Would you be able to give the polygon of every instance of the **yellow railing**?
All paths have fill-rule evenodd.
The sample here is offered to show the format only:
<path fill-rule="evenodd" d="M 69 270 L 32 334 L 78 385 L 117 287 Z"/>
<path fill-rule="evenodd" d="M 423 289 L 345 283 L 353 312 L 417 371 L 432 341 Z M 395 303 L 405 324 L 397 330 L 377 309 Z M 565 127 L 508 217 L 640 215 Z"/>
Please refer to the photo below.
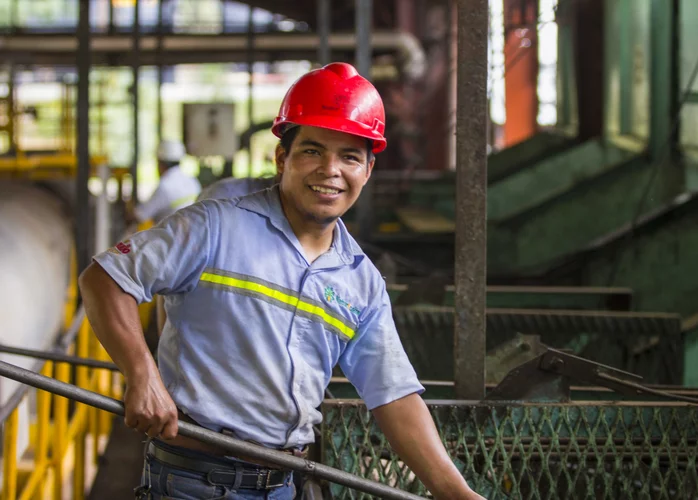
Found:
<path fill-rule="evenodd" d="M 70 411 L 69 400 L 37 389 L 36 394 L 36 414 L 30 430 L 30 446 L 18 460 L 19 419 L 20 408 L 18 403 L 4 423 L 3 470 L 2 500 L 48 498 L 59 500 L 65 498 L 64 492 L 72 490 L 72 498 L 76 500 L 83 499 L 88 477 L 85 469 L 95 470 L 101 447 L 111 430 L 111 415 L 79 403 Z M 74 370 L 66 363 L 46 361 L 41 371 L 43 375 L 112 397 L 121 399 L 121 376 L 107 370 L 79 367 Z M 110 358 L 96 339 L 86 318 L 82 323 L 74 343 L 68 352 L 83 357 L 105 360 Z M 73 479 L 72 488 L 65 482 L 71 474 Z M 92 443 L 88 463 L 87 440 Z M 24 398 L 31 396 L 29 391 Z"/>
<path fill-rule="evenodd" d="M 99 457 L 110 433 L 113 415 L 77 402 L 72 409 L 67 399 L 41 390 L 24 390 L 23 396 L 19 399 L 12 397 L 10 404 L 14 406 L 3 423 L 3 476 L 1 500 L 22 500 L 39 499 L 62 500 L 66 498 L 82 500 L 96 470 Z M 80 367 L 74 369 L 67 363 L 46 361 L 40 369 L 43 375 L 95 392 L 121 400 L 123 395 L 123 379 L 120 374 L 103 369 Z M 66 352 L 82 357 L 106 361 L 111 359 L 98 341 L 88 321 L 85 317 L 80 321 L 78 331 Z M 19 456 L 21 402 L 34 395 L 36 399 L 36 410 L 29 427 L 29 447 Z M 67 295 L 66 314 L 74 311 L 71 304 L 76 295 L 76 280 L 72 279 Z M 140 307 L 145 328 L 150 316 L 151 304 L 145 304 Z M 76 317 L 82 316 L 81 310 Z"/>

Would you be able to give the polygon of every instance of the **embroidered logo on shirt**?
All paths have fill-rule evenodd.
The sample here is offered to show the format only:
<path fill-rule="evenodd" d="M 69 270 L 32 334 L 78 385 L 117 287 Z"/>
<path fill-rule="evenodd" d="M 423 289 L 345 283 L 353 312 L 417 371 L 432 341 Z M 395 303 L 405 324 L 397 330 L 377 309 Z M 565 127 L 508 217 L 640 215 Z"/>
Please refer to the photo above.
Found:
<path fill-rule="evenodd" d="M 109 252 L 116 254 L 127 254 L 131 252 L 131 245 L 130 240 L 125 240 L 125 241 L 117 243 L 115 246 L 109 249 Z"/>
<path fill-rule="evenodd" d="M 327 286 L 324 290 L 325 299 L 329 303 L 335 302 L 341 306 L 346 308 L 352 313 L 357 316 L 361 315 L 361 310 L 360 310 L 339 296 L 337 294 L 333 287 Z"/>

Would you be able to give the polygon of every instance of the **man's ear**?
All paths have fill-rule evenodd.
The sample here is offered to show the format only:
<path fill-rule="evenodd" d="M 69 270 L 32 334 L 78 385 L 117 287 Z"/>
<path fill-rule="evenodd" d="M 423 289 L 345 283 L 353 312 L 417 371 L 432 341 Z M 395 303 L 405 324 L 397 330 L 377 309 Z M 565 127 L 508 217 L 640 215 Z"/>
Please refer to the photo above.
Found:
<path fill-rule="evenodd" d="M 366 176 L 364 180 L 364 185 L 367 183 L 370 178 L 375 162 L 375 157 L 368 162 L 366 172 Z"/>
<path fill-rule="evenodd" d="M 276 145 L 275 154 L 275 160 L 277 171 L 277 176 L 281 176 L 283 174 L 285 167 L 285 162 L 287 158 L 287 153 L 280 143 Z"/>

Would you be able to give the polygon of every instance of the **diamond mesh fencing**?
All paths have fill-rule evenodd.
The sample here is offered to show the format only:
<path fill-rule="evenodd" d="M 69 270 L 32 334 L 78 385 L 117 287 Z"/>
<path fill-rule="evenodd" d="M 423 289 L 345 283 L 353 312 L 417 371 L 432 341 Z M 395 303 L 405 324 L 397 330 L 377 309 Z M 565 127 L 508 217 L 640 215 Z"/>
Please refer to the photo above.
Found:
<path fill-rule="evenodd" d="M 448 453 L 471 486 L 488 499 L 693 499 L 698 498 L 698 473 L 696 469 L 698 434 L 698 408 L 674 403 L 659 405 L 625 403 L 552 405 L 471 405 L 456 403 L 444 405 L 428 404 Z M 331 401 L 323 404 L 322 453 L 323 463 L 424 496 L 429 496 L 423 485 L 395 455 L 362 403 Z M 366 495 L 333 484 L 330 488 L 333 499 L 370 498 Z"/>

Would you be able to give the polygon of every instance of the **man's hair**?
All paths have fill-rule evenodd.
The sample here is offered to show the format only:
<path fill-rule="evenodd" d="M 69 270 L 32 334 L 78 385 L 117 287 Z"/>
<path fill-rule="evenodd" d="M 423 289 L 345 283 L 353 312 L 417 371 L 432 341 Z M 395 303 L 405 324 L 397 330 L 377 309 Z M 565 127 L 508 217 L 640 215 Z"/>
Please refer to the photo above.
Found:
<path fill-rule="evenodd" d="M 283 149 L 287 154 L 290 152 L 292 145 L 300 130 L 300 126 L 294 126 L 285 131 L 280 140 L 280 144 Z M 370 163 L 374 159 L 373 148 L 373 143 L 370 139 L 366 139 L 367 157 L 367 163 Z"/>

